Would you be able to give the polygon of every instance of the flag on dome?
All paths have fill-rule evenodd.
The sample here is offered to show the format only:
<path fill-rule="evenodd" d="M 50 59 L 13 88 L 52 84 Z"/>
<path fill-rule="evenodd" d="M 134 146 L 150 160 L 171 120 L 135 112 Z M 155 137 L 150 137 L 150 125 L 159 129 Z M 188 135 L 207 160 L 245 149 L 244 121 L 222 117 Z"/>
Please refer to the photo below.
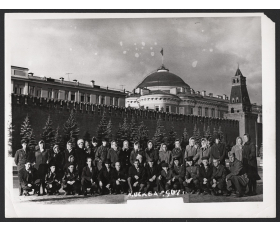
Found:
<path fill-rule="evenodd" d="M 163 57 L 163 47 L 160 52 L 162 55 Z"/>

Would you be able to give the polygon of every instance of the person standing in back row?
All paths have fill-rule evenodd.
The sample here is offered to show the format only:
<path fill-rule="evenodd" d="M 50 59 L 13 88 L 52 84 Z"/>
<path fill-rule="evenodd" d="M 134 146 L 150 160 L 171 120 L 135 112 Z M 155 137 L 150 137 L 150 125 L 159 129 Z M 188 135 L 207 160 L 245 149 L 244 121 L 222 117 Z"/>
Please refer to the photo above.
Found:
<path fill-rule="evenodd" d="M 226 148 L 224 143 L 221 143 L 221 140 L 220 135 L 217 135 L 215 138 L 215 144 L 211 147 L 210 154 L 210 162 L 212 165 L 213 158 L 218 159 L 220 160 L 220 164 L 225 165 L 226 152 Z"/>
<path fill-rule="evenodd" d="M 104 138 L 102 140 L 102 145 L 98 148 L 96 153 L 95 158 L 96 165 L 99 171 L 104 167 L 105 167 L 105 162 L 107 158 L 109 148 L 107 146 L 107 140 L 108 139 Z"/>

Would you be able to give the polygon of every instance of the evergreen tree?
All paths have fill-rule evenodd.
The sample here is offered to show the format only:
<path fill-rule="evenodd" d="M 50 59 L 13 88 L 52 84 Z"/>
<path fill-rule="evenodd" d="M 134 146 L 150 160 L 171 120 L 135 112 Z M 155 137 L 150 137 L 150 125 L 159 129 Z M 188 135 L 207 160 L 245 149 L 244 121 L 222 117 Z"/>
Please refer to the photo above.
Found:
<path fill-rule="evenodd" d="M 69 117 L 66 122 L 65 122 L 63 126 L 64 136 L 64 142 L 66 145 L 67 141 L 72 140 L 73 143 L 76 144 L 76 139 L 77 141 L 78 135 L 80 130 L 76 121 L 75 116 L 73 110 L 71 110 Z"/>
<path fill-rule="evenodd" d="M 131 144 L 131 145 L 137 140 L 138 130 L 139 127 L 138 127 L 134 116 L 133 115 L 131 120 L 130 127 L 130 137 L 129 141 Z"/>
<path fill-rule="evenodd" d="M 213 130 L 213 143 L 218 134 L 218 130 L 217 132 L 216 127 L 214 127 Z"/>
<path fill-rule="evenodd" d="M 148 134 L 149 130 L 148 129 L 145 125 L 143 121 L 142 121 L 139 126 L 137 130 L 137 133 L 136 140 L 139 141 L 141 148 L 144 149 L 146 148 L 148 140 Z"/>
<path fill-rule="evenodd" d="M 87 131 L 86 131 L 83 136 L 84 141 L 89 141 L 87 142 L 91 143 L 91 136 L 89 132 Z"/>
<path fill-rule="evenodd" d="M 28 145 L 28 147 L 34 150 L 36 145 L 35 134 L 34 136 L 33 129 L 32 130 L 31 126 L 28 114 L 27 115 L 24 120 L 21 126 L 21 130 L 20 135 L 21 135 L 21 139 L 25 139 L 27 141 Z"/>
<path fill-rule="evenodd" d="M 127 118 L 124 118 L 124 121 L 122 125 L 122 133 L 121 138 L 122 142 L 125 140 L 129 140 L 130 138 L 130 126 L 128 122 L 127 123 Z"/>
<path fill-rule="evenodd" d="M 50 148 L 50 146 L 53 140 L 55 132 L 52 127 L 52 121 L 50 117 L 50 115 L 49 115 L 46 122 L 45 127 L 44 126 L 43 131 L 41 135 L 41 138 L 45 143 L 46 148 Z"/>
<path fill-rule="evenodd" d="M 110 119 L 106 127 L 105 136 L 105 138 L 109 141 L 107 142 L 111 142 L 113 137 L 112 132 L 112 124 L 111 119 Z"/>
<path fill-rule="evenodd" d="M 185 127 L 181 138 L 181 145 L 184 149 L 189 143 L 189 136 L 187 132 L 187 130 Z"/>
<path fill-rule="evenodd" d="M 204 136 L 206 139 L 210 139 L 208 140 L 212 142 L 212 137 L 210 129 L 210 126 L 208 125 L 206 130 L 204 134 Z"/>
<path fill-rule="evenodd" d="M 50 147 L 53 148 L 54 145 L 59 145 L 60 150 L 62 150 L 62 152 L 65 148 L 65 144 L 63 142 L 62 136 L 60 135 L 59 130 L 59 128 L 60 130 L 59 125 L 56 130 L 54 132 L 54 137 L 51 143 Z"/>
<path fill-rule="evenodd" d="M 177 133 L 176 133 L 174 129 L 174 125 L 172 124 L 170 129 L 168 133 L 167 140 L 166 139 L 168 149 L 171 150 L 175 147 L 176 146 L 174 146 Z"/>
<path fill-rule="evenodd" d="M 123 124 L 119 123 L 118 129 L 115 136 L 115 139 L 118 145 L 118 146 L 122 147 L 122 125 Z"/>
<path fill-rule="evenodd" d="M 105 138 L 106 134 L 107 125 L 106 116 L 105 110 L 102 115 L 102 117 L 99 124 L 97 128 L 97 139 L 99 144 L 101 143 L 103 138 Z"/>
<path fill-rule="evenodd" d="M 156 149 L 158 149 L 160 147 L 161 143 L 162 143 L 166 140 L 164 126 L 163 127 L 161 123 L 161 119 L 160 117 L 157 121 L 157 126 L 153 139 L 152 139 Z"/>
<path fill-rule="evenodd" d="M 193 136 L 196 144 L 197 142 L 200 146 L 201 135 L 200 137 L 200 132 L 199 127 L 198 129 L 196 123 L 194 126 L 193 134 L 192 138 Z"/>

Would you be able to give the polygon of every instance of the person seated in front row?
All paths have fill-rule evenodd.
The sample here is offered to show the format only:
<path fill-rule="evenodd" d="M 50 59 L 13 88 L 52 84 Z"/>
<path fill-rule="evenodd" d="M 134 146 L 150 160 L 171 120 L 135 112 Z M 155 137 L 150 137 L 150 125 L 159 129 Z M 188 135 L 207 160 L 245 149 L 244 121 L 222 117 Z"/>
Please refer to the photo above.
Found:
<path fill-rule="evenodd" d="M 127 176 L 124 170 L 123 168 L 122 170 L 121 164 L 118 160 L 116 163 L 115 161 L 115 169 L 113 169 L 112 178 L 113 195 L 114 194 L 120 194 L 118 193 L 122 194 L 126 192 L 127 190 Z"/>
<path fill-rule="evenodd" d="M 59 190 L 61 187 L 61 182 L 60 182 L 58 173 L 56 169 L 56 164 L 53 162 L 54 163 L 50 163 L 49 167 L 49 171 L 46 175 L 45 178 L 45 182 L 47 191 L 47 195 L 49 195 L 54 194 L 59 195 Z"/>
<path fill-rule="evenodd" d="M 198 166 L 194 166 L 193 157 L 192 158 L 191 156 L 186 158 L 186 165 L 185 176 L 185 180 L 183 183 L 186 192 L 189 193 L 193 194 L 195 193 L 199 194 L 200 193 L 199 178 L 199 168 Z"/>
<path fill-rule="evenodd" d="M 227 190 L 228 190 L 227 196 L 230 196 L 235 190 L 236 192 L 236 197 L 241 197 L 243 196 L 247 186 L 248 182 L 247 180 L 246 182 L 247 176 L 244 171 L 242 162 L 235 158 L 235 154 L 230 152 L 229 155 L 228 153 L 230 163 L 229 164 L 229 170 L 230 172 L 226 177 Z"/>
<path fill-rule="evenodd" d="M 34 191 L 34 195 L 36 193 L 38 193 L 38 197 L 40 195 L 39 190 L 40 192 L 40 187 L 41 183 L 40 178 L 37 178 L 36 171 L 36 170 L 31 167 L 31 161 L 27 160 L 25 162 L 25 167 L 20 170 L 19 173 L 19 178 L 20 186 L 23 191 L 23 195 L 25 196 L 29 196 L 30 195 L 29 192 Z"/>
<path fill-rule="evenodd" d="M 144 167 L 146 166 L 145 157 L 143 157 L 142 153 L 138 153 L 136 157 L 136 158 L 139 162 L 139 167 L 145 168 Z"/>
<path fill-rule="evenodd" d="M 146 175 L 144 167 L 139 166 L 139 161 L 137 158 L 134 162 L 134 165 L 129 168 L 128 181 L 129 190 L 132 195 L 134 191 L 138 191 L 141 192 L 144 190 L 146 178 Z"/>
<path fill-rule="evenodd" d="M 172 183 L 175 179 L 173 171 L 170 169 L 168 164 L 166 163 L 162 163 L 161 165 L 162 169 L 159 176 L 158 177 L 158 187 L 157 187 L 159 192 L 162 191 L 166 191 L 172 189 Z"/>
<path fill-rule="evenodd" d="M 213 169 L 213 173 L 211 179 L 211 183 L 212 189 L 211 191 L 212 195 L 221 195 L 226 192 L 225 188 L 226 184 L 225 179 L 226 179 L 227 171 L 224 165 L 220 164 L 220 160 L 216 158 L 214 158 L 213 161 L 213 165 L 214 165 Z"/>
<path fill-rule="evenodd" d="M 87 166 L 83 168 L 81 178 L 82 191 L 85 197 L 87 194 L 87 188 L 90 188 L 90 192 L 92 195 L 98 192 L 98 186 L 97 175 L 97 171 L 95 167 L 93 165 L 93 158 L 91 157 L 87 157 Z"/>
<path fill-rule="evenodd" d="M 145 166 L 146 176 L 147 180 L 146 181 L 146 191 L 144 192 L 148 193 L 149 191 L 154 192 L 154 188 L 157 187 L 157 177 L 159 173 L 158 172 L 158 168 L 156 164 L 155 166 L 155 160 L 152 158 L 148 158 L 148 165 Z"/>
<path fill-rule="evenodd" d="M 111 163 L 110 159 L 107 159 L 105 162 L 105 167 L 103 167 L 100 171 L 98 176 L 99 186 L 101 191 L 101 195 L 106 194 L 112 194 L 112 182 L 113 168 L 111 167 Z"/>
<path fill-rule="evenodd" d="M 70 195 L 70 194 L 74 195 L 76 194 L 80 194 L 80 181 L 78 171 L 76 171 L 73 163 L 70 163 L 66 172 L 65 173 L 63 179 L 62 177 L 63 189 L 65 191 L 65 195 Z"/>
<path fill-rule="evenodd" d="M 183 192 L 184 188 L 183 184 L 185 176 L 185 165 L 181 165 L 180 162 L 179 157 L 178 159 L 177 157 L 173 159 L 174 162 L 172 170 L 173 170 L 175 180 L 174 178 L 173 188 L 176 190 L 180 190 L 179 189 Z"/>
<path fill-rule="evenodd" d="M 202 160 L 202 164 L 199 169 L 199 173 L 200 189 L 200 193 L 203 193 L 203 195 L 210 194 L 211 194 L 211 185 L 210 183 L 213 171 L 212 167 L 213 166 L 209 165 L 208 157 L 203 157 Z"/>

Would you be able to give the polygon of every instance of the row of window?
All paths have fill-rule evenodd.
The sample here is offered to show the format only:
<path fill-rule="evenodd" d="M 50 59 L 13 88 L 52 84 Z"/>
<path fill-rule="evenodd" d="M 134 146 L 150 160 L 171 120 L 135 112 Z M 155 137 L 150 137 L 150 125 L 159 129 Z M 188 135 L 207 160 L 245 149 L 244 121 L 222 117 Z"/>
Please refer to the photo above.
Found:
<path fill-rule="evenodd" d="M 41 97 L 42 88 L 40 88 L 33 86 L 29 86 L 28 94 L 32 96 L 39 97 Z M 53 92 L 53 89 L 49 88 L 48 90 L 47 97 L 51 99 L 52 98 L 57 100 L 58 98 L 59 100 L 59 90 L 54 90 Z M 17 94 L 23 94 L 24 86 L 22 85 L 15 84 L 14 87 L 14 93 Z M 69 91 L 65 91 L 64 100 L 78 101 L 75 98 L 75 92 L 71 92 L 70 100 L 69 97 Z M 81 93 L 80 98 L 80 102 L 85 102 L 90 103 L 90 95 L 88 94 Z M 105 104 L 105 96 L 100 95 L 96 95 L 97 103 L 101 104 Z M 118 106 L 119 100 L 119 98 L 118 97 L 112 98 L 114 97 L 110 97 L 110 105 L 114 105 Z"/>
<path fill-rule="evenodd" d="M 238 103 L 239 102 L 239 98 L 237 96 L 236 99 L 232 98 L 232 103 L 236 103 L 234 102 Z"/>

